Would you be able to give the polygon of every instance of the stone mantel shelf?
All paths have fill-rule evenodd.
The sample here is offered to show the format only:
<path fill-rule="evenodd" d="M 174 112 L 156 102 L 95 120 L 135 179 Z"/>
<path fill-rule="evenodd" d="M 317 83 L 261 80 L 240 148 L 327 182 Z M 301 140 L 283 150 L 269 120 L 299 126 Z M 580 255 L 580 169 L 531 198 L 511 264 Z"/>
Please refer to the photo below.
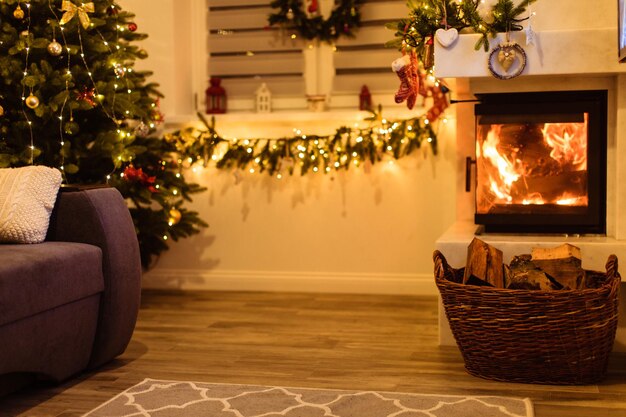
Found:
<path fill-rule="evenodd" d="M 626 65 L 618 62 L 617 32 L 616 28 L 546 31 L 537 32 L 535 45 L 526 45 L 526 37 L 524 31 L 511 33 L 510 39 L 523 47 L 527 55 L 527 66 L 520 77 L 535 75 L 577 75 L 588 74 L 592 75 L 622 73 L 626 72 Z M 473 48 L 481 35 L 475 34 L 461 34 L 452 46 L 444 48 L 435 41 L 435 75 L 444 78 L 492 77 L 487 67 L 488 54 L 483 50 L 477 51 Z M 490 38 L 490 50 L 506 40 L 505 34 L 498 34 L 497 38 Z M 493 79 L 503 84 L 507 81 Z"/>

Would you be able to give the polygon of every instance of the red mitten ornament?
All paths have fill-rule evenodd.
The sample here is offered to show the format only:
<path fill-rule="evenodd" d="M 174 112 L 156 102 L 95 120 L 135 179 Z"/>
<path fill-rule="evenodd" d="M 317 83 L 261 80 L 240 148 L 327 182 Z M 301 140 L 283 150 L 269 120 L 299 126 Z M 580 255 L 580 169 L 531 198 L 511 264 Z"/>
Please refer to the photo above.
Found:
<path fill-rule="evenodd" d="M 316 13 L 318 10 L 319 9 L 318 0 L 312 0 L 310 5 L 308 7 L 308 12 L 311 14 Z"/>
<path fill-rule="evenodd" d="M 407 108 L 411 109 L 414 107 L 416 100 L 416 92 L 417 86 L 415 86 L 415 71 L 412 66 L 411 58 L 407 55 L 406 55 L 393 61 L 392 66 L 393 71 L 397 73 L 401 83 L 399 88 L 395 95 L 395 102 L 399 104 L 407 100 Z"/>

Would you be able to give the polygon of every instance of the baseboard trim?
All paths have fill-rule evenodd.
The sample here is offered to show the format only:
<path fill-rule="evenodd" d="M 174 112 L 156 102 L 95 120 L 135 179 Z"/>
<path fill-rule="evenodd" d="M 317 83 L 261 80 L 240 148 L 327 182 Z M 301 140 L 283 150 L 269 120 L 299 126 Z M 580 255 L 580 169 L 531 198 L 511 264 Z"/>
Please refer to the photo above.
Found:
<path fill-rule="evenodd" d="M 421 295 L 435 296 L 437 292 L 433 276 L 429 274 L 397 274 L 296 272 L 274 271 L 235 271 L 231 270 L 215 271 L 179 269 L 157 269 L 144 273 L 142 288 L 150 289 L 205 290 L 236 291 L 308 292 L 327 293 L 382 294 Z"/>

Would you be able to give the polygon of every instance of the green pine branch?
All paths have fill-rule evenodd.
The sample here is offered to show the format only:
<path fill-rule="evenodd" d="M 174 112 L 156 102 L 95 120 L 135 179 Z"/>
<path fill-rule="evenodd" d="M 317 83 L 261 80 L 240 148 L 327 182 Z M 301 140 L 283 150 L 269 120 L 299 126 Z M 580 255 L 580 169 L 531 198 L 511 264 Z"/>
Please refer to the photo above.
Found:
<path fill-rule="evenodd" d="M 56 167 L 62 170 L 66 182 L 86 184 L 107 182 L 119 189 L 129 205 L 140 243 L 143 265 L 148 266 L 168 247 L 168 243 L 198 233 L 206 224 L 197 213 L 186 208 L 193 195 L 204 190 L 199 185 L 187 182 L 180 172 L 177 160 L 188 155 L 178 155 L 172 145 L 161 139 L 153 136 L 161 119 L 157 102 L 161 96 L 156 83 L 150 81 L 150 71 L 135 71 L 135 61 L 146 58 L 146 51 L 138 44 L 148 36 L 131 30 L 135 15 L 124 10 L 112 0 L 94 0 L 95 12 L 88 14 L 92 24 L 85 30 L 76 16 L 62 27 L 59 20 L 64 13 L 60 8 L 60 1 L 30 0 L 28 10 L 22 0 L 3 0 L 0 4 L 0 104 L 3 113 L 0 117 L 0 167 L 23 166 L 32 163 Z M 55 55 L 48 50 L 53 40 L 62 45 L 61 54 Z M 175 207 L 182 217 L 176 222 L 170 222 L 170 211 Z M 35 96 L 39 105 L 27 107 L 25 97 Z M 133 179 L 123 175 L 131 169 L 144 175 Z M 25 13 L 24 19 L 14 16 L 18 3 Z"/>

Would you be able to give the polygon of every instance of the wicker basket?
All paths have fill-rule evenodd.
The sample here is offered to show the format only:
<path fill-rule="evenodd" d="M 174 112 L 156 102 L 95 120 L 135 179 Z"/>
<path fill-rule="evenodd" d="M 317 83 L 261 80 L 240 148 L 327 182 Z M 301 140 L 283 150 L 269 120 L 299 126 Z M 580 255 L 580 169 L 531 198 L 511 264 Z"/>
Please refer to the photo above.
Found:
<path fill-rule="evenodd" d="M 597 383 L 606 375 L 609 355 L 613 347 L 618 317 L 618 298 L 620 282 L 617 257 L 611 254 L 606 265 L 606 273 L 594 273 L 602 279 L 597 289 L 549 291 L 513 290 L 461 284 L 464 268 L 456 269 L 450 267 L 445 258 L 438 250 L 434 252 L 435 278 L 452 332 L 464 359 L 466 369 L 470 374 L 488 379 L 513 382 L 572 385 Z"/>

